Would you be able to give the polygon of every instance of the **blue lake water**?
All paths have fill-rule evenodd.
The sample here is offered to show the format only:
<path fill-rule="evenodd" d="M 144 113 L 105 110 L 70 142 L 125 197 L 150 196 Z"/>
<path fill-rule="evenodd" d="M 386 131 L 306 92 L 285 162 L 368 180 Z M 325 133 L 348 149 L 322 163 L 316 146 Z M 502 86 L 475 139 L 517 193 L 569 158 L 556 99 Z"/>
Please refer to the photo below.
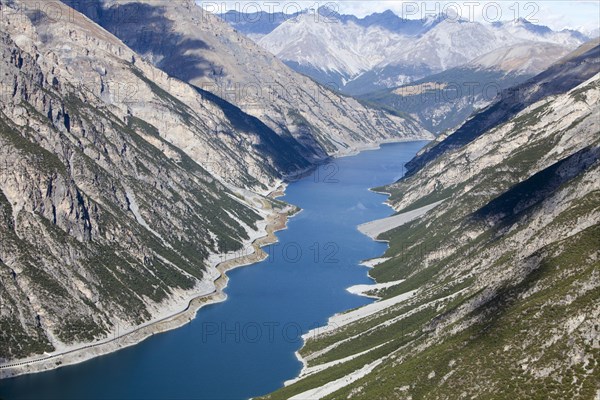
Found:
<path fill-rule="evenodd" d="M 289 185 L 284 200 L 302 208 L 303 212 L 290 220 L 287 230 L 278 232 L 279 243 L 264 249 L 272 256 L 261 263 L 231 271 L 229 285 L 226 289 L 228 301 L 202 308 L 195 319 L 181 328 L 154 336 L 135 346 L 79 364 L 47 372 L 0 381 L 0 399 L 242 399 L 266 394 L 282 386 L 284 381 L 294 378 L 302 368 L 294 354 L 301 346 L 301 334 L 325 323 L 330 315 L 369 303 L 370 299 L 349 294 L 345 289 L 356 284 L 371 283 L 365 267 L 359 266 L 361 260 L 380 256 L 387 249 L 385 244 L 375 242 L 357 231 L 356 226 L 364 222 L 390 215 L 393 211 L 383 203 L 385 196 L 371 192 L 369 188 L 389 183 L 401 177 L 405 165 L 426 142 L 420 141 L 384 145 L 381 149 L 335 160 L 304 179 Z"/>

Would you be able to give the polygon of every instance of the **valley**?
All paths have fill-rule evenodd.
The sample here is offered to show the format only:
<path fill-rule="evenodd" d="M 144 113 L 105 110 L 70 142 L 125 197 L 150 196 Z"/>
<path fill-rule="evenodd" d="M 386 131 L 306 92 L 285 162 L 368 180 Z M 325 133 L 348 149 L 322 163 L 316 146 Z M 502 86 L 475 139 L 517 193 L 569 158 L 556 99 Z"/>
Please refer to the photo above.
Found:
<path fill-rule="evenodd" d="M 235 399 L 391 399 L 520 398 L 595 399 L 600 396 L 600 47 L 597 31 L 600 4 L 557 2 L 538 10 L 538 19 L 488 20 L 438 13 L 408 19 L 378 3 L 349 2 L 278 10 L 242 7 L 249 12 L 194 0 L 62 0 L 51 4 L 30 0 L 0 0 L 0 391 L 0 399 L 101 399 L 152 398 Z"/>
<path fill-rule="evenodd" d="M 149 335 L 143 342 L 85 362 L 47 372 L 0 381 L 0 397 L 13 399 L 30 398 L 95 399 L 102 393 L 103 398 L 191 396 L 204 399 L 225 398 L 245 398 L 263 395 L 276 389 L 299 373 L 301 364 L 294 354 L 302 344 L 302 334 L 323 324 L 331 314 L 370 303 L 372 299 L 353 295 L 345 290 L 348 286 L 371 283 L 366 267 L 358 265 L 362 260 L 380 255 L 387 246 L 373 241 L 356 230 L 357 224 L 389 215 L 392 210 L 383 204 L 384 196 L 369 192 L 369 188 L 398 178 L 397 169 L 427 142 L 408 142 L 384 145 L 380 150 L 365 151 L 359 155 L 335 159 L 336 171 L 328 180 L 329 170 L 323 170 L 318 180 L 315 173 L 289 185 L 280 200 L 296 205 L 303 210 L 289 219 L 287 229 L 276 233 L 277 243 L 261 242 L 262 250 L 269 257 L 248 267 L 231 270 L 227 273 L 228 283 L 222 294 L 215 293 L 215 300 L 226 301 L 210 305 L 204 300 L 198 312 L 192 309 L 166 327 L 183 326 L 160 335 Z M 345 216 L 341 211 L 354 209 L 352 216 Z M 116 342 L 119 347 L 128 345 L 130 340 Z M 236 376 L 236 385 L 229 385 L 232 376 Z M 159 333 L 162 327 L 157 325 L 151 332 Z M 66 381 L 73 383 L 67 386 L 60 383 Z"/>

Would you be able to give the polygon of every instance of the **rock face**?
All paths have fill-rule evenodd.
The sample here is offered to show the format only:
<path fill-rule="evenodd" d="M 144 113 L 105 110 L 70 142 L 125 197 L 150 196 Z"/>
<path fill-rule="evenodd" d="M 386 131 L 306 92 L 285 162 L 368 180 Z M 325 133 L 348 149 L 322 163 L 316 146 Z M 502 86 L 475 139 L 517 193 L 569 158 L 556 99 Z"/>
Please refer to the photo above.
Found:
<path fill-rule="evenodd" d="M 597 396 L 600 355 L 599 303 L 600 229 L 600 69 L 597 62 L 599 48 L 593 44 L 581 49 L 540 75 L 546 78 L 528 86 L 528 105 L 513 101 L 514 112 L 504 120 L 498 119 L 470 139 L 438 152 L 409 176 L 380 190 L 391 193 L 390 204 L 401 213 L 441 202 L 424 215 L 378 237 L 389 241 L 389 250 L 369 274 L 379 282 L 379 289 L 368 293 L 385 299 L 379 304 L 388 305 L 373 313 L 362 312 L 362 317 L 309 334 L 300 355 L 308 362 L 301 378 L 267 398 L 404 398 L 531 398 L 537 396 L 553 398 L 593 398 Z M 486 111 L 476 114 L 471 121 L 489 121 Z M 581 82 L 565 87 L 576 78 Z M 446 138 L 461 134 L 460 129 Z M 352 313 L 361 316 L 360 308 Z"/>
<path fill-rule="evenodd" d="M 126 46 L 79 14 L 73 14 L 73 20 L 56 20 L 39 10 L 24 11 L 23 4 L 2 1 L 3 25 L 0 38 L 2 102 L 0 108 L 0 216 L 0 290 L 2 301 L 0 359 L 15 359 L 105 337 L 116 329 L 137 325 L 159 315 L 160 311 L 194 293 L 209 293 L 214 290 L 212 266 L 207 262 L 209 254 L 232 251 L 240 248 L 258 228 L 265 214 L 246 201 L 237 198 L 223 185 L 228 179 L 242 186 L 265 190 L 278 184 L 287 162 L 291 169 L 310 165 L 297 153 L 288 159 L 269 158 L 259 147 L 266 138 L 252 132 L 239 133 L 215 105 L 203 99 L 197 92 L 138 59 Z M 208 160 L 229 161 L 231 176 L 207 173 Z M 126 82 L 135 93 L 122 94 L 119 84 Z M 264 173 L 250 176 L 248 171 L 254 168 Z M 231 140 L 217 140 L 217 132 Z"/>
<path fill-rule="evenodd" d="M 191 0 L 178 1 L 122 0 L 113 1 L 97 0 L 82 3 L 70 0 L 63 0 L 67 4 L 71 4 L 116 36 L 154 65 L 171 75 L 218 96 L 258 119 L 282 137 L 295 140 L 302 146 L 302 153 L 306 158 L 318 160 L 331 155 L 346 154 L 358 148 L 371 146 L 374 141 L 395 140 L 417 136 L 432 137 L 418 123 L 381 110 L 367 107 L 354 99 L 340 95 L 289 68 L 271 54 L 235 30 L 224 21 L 199 7 Z"/>
<path fill-rule="evenodd" d="M 0 327 L 0 362 L 4 363 L 103 339 L 174 312 L 192 297 L 215 292 L 217 255 L 248 249 L 249 242 L 266 232 L 266 219 L 276 212 L 286 212 L 287 206 L 263 196 L 278 187 L 289 176 L 305 171 L 327 155 L 325 141 L 307 126 L 293 134 L 275 124 L 283 114 L 275 112 L 272 120 L 266 118 L 270 111 L 259 114 L 269 125 L 207 90 L 201 90 L 162 71 L 84 15 L 64 5 L 26 1 L 0 0 L 2 23 L 0 31 L 0 95 Z M 367 115 L 373 118 L 361 126 L 331 122 L 331 152 L 351 150 L 390 139 L 417 137 L 424 131 L 417 125 L 379 111 L 368 110 L 353 100 L 338 100 L 337 95 L 323 89 L 338 113 L 350 115 L 348 122 Z M 287 103 L 285 113 L 299 119 L 308 105 Z M 247 66 L 239 65 L 228 76 L 243 71 Z M 247 65 L 255 65 L 247 52 Z M 309 105 L 319 108 L 317 100 Z"/>

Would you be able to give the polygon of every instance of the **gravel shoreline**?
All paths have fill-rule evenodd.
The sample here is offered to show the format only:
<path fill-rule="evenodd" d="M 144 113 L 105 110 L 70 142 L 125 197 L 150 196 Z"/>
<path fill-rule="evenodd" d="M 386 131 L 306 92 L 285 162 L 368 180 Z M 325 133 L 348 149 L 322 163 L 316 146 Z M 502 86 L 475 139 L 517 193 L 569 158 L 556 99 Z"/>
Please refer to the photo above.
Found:
<path fill-rule="evenodd" d="M 63 366 L 76 364 L 135 345 L 154 335 L 178 328 L 188 323 L 194 319 L 198 311 L 204 306 L 225 301 L 227 297 L 223 291 L 229 280 L 226 273 L 237 268 L 257 263 L 267 258 L 267 254 L 260 248 L 277 242 L 276 232 L 287 228 L 287 223 L 290 217 L 289 212 L 295 208 L 289 206 L 278 212 L 266 207 L 262 210 L 267 213 L 267 221 L 262 234 L 244 245 L 252 246 L 254 250 L 251 254 L 246 254 L 240 257 L 225 260 L 217 265 L 213 271 L 214 275 L 214 288 L 211 292 L 197 293 L 191 296 L 179 305 L 179 310 L 134 328 L 118 336 L 105 339 L 97 342 L 80 344 L 44 355 L 20 360 L 13 360 L 0 366 L 0 379 L 52 370 Z M 275 198 L 284 193 L 285 187 L 280 187 L 269 196 Z M 166 309 L 172 310 L 174 306 L 170 306 Z"/>

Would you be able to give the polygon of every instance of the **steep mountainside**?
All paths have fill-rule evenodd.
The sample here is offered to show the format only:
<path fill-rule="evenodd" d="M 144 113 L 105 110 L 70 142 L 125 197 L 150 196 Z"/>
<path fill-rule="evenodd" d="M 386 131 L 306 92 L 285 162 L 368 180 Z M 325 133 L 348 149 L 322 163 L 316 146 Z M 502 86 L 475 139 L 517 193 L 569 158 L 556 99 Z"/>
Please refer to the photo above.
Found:
<path fill-rule="evenodd" d="M 548 43 L 525 43 L 501 48 L 479 57 L 465 65 L 447 70 L 403 86 L 367 94 L 360 96 L 361 99 L 416 116 L 422 125 L 436 135 L 459 126 L 478 109 L 484 108 L 495 100 L 500 91 L 524 82 L 533 76 L 545 70 L 557 60 L 569 53 L 567 47 Z"/>
<path fill-rule="evenodd" d="M 374 142 L 420 137 L 431 137 L 417 123 L 375 108 L 366 107 L 354 99 L 341 96 L 308 78 L 295 72 L 252 41 L 236 31 L 224 21 L 199 7 L 191 0 L 178 1 L 122 0 L 115 1 L 99 0 L 82 3 L 75 1 L 63 0 L 68 4 L 73 4 L 106 29 L 113 33 L 146 59 L 169 74 L 228 101 L 256 118 L 283 137 L 292 137 L 306 148 L 304 154 L 307 158 L 322 159 L 329 155 L 352 152 L 357 148 L 372 146 Z"/>
<path fill-rule="evenodd" d="M 432 160 L 445 152 L 469 143 L 491 128 L 509 120 L 522 110 L 546 96 L 564 93 L 570 90 L 596 74 L 600 66 L 600 45 L 598 40 L 594 40 L 587 43 L 565 57 L 545 71 L 525 82 L 502 92 L 492 103 L 474 118 L 467 121 L 449 136 L 439 137 L 437 141 L 433 142 L 416 157 L 407 164 L 407 175 L 412 174 Z"/>
<path fill-rule="evenodd" d="M 140 58 L 122 42 L 80 14 L 71 10 L 63 19 L 48 15 L 22 2 L 1 0 L 0 60 L 0 220 L 0 362 L 67 349 L 106 338 L 185 307 L 190 298 L 215 292 L 217 255 L 244 249 L 252 239 L 264 234 L 267 219 L 287 206 L 254 193 L 272 192 L 285 176 L 311 167 L 295 139 L 282 137 L 240 110 L 165 74 Z"/>
<path fill-rule="evenodd" d="M 561 45 L 549 43 L 524 43 L 500 48 L 489 53 L 483 55 L 469 62 L 468 66 L 475 69 L 490 70 L 521 75 L 535 75 L 545 70 L 551 65 L 568 54 L 568 47 Z"/>
<path fill-rule="evenodd" d="M 378 237 L 389 242 L 389 250 L 369 274 L 381 284 L 366 293 L 381 297 L 382 301 L 331 318 L 329 327 L 309 333 L 300 354 L 307 364 L 300 378 L 267 398 L 320 399 L 511 398 L 538 398 L 591 399 L 597 397 L 600 362 L 600 157 L 600 70 L 590 54 L 580 61 L 597 70 L 594 75 L 571 90 L 558 94 L 548 90 L 536 101 L 462 145 L 439 154 L 426 165 L 398 183 L 382 189 L 393 194 L 389 203 L 402 213 L 442 201 L 427 213 Z M 472 120 L 487 119 L 486 113 L 479 113 Z"/>
<path fill-rule="evenodd" d="M 435 73 L 463 65 L 478 57 L 504 47 L 518 44 L 549 43 L 573 49 L 588 39 L 578 32 L 570 31 L 555 32 L 546 27 L 535 25 L 523 20 L 506 23 L 486 24 L 441 17 L 418 21 L 419 29 L 403 29 L 408 23 L 392 22 L 384 24 L 365 24 L 356 19 L 348 18 L 336 14 L 317 12 L 306 12 L 284 22 L 270 33 L 259 40 L 259 44 L 296 69 L 313 77 L 323 83 L 337 85 L 339 90 L 354 95 L 359 95 L 387 88 L 400 86 Z M 394 24 L 398 29 L 390 28 Z"/>

